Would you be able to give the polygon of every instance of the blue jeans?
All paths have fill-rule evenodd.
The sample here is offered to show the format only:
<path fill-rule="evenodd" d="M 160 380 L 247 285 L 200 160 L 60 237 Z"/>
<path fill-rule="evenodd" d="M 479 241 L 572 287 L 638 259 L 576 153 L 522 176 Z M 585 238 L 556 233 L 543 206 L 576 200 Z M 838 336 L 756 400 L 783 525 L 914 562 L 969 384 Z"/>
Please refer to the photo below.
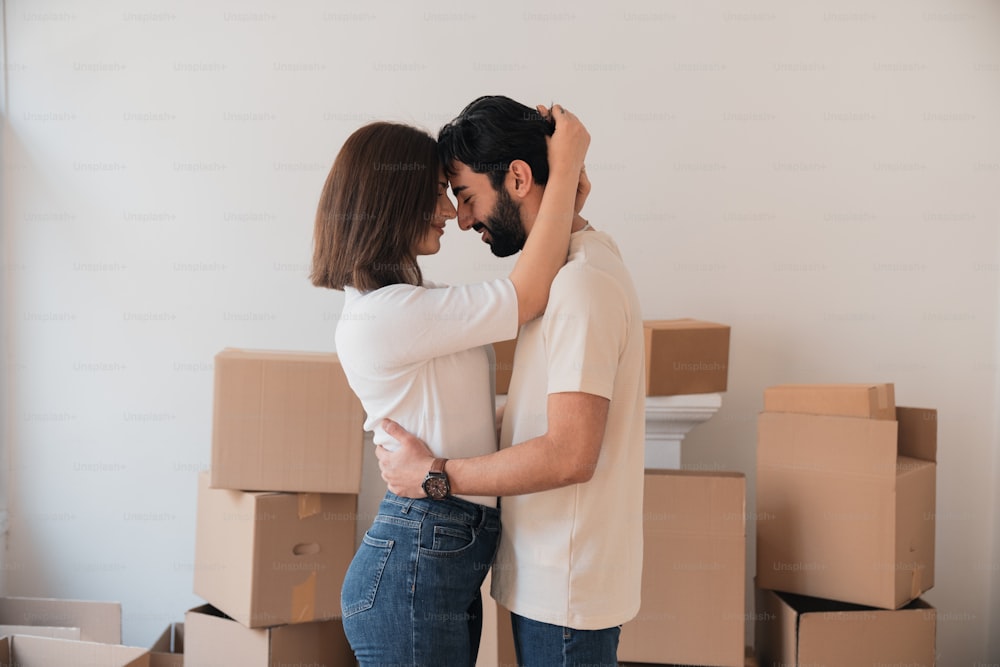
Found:
<path fill-rule="evenodd" d="M 621 626 L 598 630 L 581 630 L 548 624 L 523 617 L 512 613 L 511 617 L 517 660 L 519 667 L 617 667 L 617 652 Z"/>
<path fill-rule="evenodd" d="M 474 665 L 478 652 L 482 622 L 481 585 L 495 555 L 501 530 L 499 510 L 455 498 L 440 500 L 402 498 L 388 491 L 348 570 L 342 589 L 343 627 L 361 667 L 433 667 Z"/>

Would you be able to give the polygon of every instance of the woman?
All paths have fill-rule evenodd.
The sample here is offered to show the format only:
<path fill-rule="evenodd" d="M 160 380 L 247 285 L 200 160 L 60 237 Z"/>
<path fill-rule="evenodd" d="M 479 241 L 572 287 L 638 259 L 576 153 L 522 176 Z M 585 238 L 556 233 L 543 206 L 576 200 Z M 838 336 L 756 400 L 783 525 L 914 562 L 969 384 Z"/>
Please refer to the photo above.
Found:
<path fill-rule="evenodd" d="M 325 184 L 316 219 L 312 280 L 314 285 L 345 290 L 345 304 L 336 335 L 336 347 L 349 382 L 367 410 L 366 430 L 372 430 L 375 445 L 394 446 L 379 425 L 386 416 L 409 426 L 427 442 L 442 444 L 436 456 L 449 458 L 484 454 L 497 449 L 491 373 L 492 342 L 514 338 L 520 325 L 544 312 L 552 279 L 565 261 L 578 184 L 589 136 L 576 117 L 557 106 L 552 109 L 556 128 L 549 142 L 550 173 L 537 219 L 509 277 L 475 285 L 444 287 L 425 283 L 415 257 L 437 253 L 447 219 L 456 217 L 432 137 L 405 125 L 375 122 L 356 131 L 341 148 Z M 360 665 L 474 665 L 481 627 L 480 586 L 496 552 L 500 528 L 496 497 L 448 497 L 441 500 L 402 498 L 388 492 L 346 575 L 342 593 L 343 625 Z"/>

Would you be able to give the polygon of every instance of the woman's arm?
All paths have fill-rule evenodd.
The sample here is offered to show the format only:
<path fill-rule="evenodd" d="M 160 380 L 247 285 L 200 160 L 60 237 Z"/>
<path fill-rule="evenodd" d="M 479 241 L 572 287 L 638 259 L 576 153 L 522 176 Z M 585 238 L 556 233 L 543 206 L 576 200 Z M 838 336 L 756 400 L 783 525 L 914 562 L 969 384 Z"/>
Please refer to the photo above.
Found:
<path fill-rule="evenodd" d="M 519 325 L 531 320 L 543 314 L 547 304 L 549 289 L 556 274 L 565 263 L 567 258 L 570 230 L 577 211 L 577 194 L 585 156 L 590 140 L 589 133 L 577 117 L 559 105 L 554 105 L 551 111 L 556 123 L 555 131 L 548 141 L 549 176 L 535 221 L 523 249 L 509 277 L 517 292 Z M 583 200 L 589 192 L 589 182 L 585 181 L 587 187 L 583 190 Z M 539 112 L 545 115 L 548 111 L 540 105 Z"/>

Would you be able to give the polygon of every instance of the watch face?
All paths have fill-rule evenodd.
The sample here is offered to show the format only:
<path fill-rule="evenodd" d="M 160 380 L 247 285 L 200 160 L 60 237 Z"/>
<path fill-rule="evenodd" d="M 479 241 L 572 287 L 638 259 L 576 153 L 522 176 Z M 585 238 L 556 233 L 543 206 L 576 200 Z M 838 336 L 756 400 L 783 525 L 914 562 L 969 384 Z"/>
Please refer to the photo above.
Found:
<path fill-rule="evenodd" d="M 424 481 L 423 488 L 428 497 L 435 499 L 442 499 L 448 496 L 449 490 L 449 485 L 447 479 L 443 477 L 431 476 Z"/>

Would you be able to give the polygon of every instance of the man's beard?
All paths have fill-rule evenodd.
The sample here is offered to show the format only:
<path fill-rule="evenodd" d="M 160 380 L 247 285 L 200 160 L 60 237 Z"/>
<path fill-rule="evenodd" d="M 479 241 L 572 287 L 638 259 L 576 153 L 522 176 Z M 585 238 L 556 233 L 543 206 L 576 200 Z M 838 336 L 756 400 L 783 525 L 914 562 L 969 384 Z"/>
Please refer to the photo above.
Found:
<path fill-rule="evenodd" d="M 521 219 L 519 204 L 515 202 L 505 188 L 501 187 L 498 191 L 497 201 L 491 214 L 486 218 L 485 225 L 489 230 L 491 251 L 496 257 L 506 257 L 521 251 L 526 241 L 526 235 Z"/>

